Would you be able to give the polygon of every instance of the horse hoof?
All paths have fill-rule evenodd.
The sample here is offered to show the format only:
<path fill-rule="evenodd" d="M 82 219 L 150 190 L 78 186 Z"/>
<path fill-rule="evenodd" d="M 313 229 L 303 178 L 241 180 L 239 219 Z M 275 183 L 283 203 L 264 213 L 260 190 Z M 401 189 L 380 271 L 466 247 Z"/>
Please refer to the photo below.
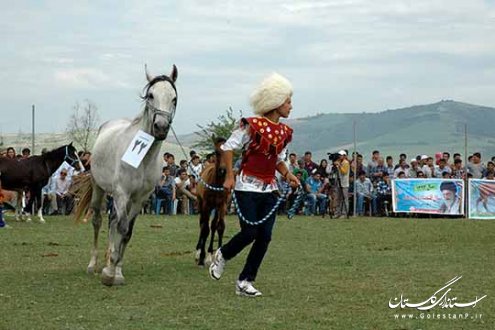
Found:
<path fill-rule="evenodd" d="M 107 285 L 105 286 L 110 286 L 114 285 L 115 273 L 108 270 L 108 267 L 106 267 L 102 269 L 101 280 L 102 284 Z"/>
<path fill-rule="evenodd" d="M 212 255 L 213 254 L 209 253 L 206 258 L 205 263 L 205 265 L 209 267 L 211 265 L 212 261 Z"/>
<path fill-rule="evenodd" d="M 125 278 L 122 276 L 115 276 L 113 281 L 113 285 L 124 285 L 125 283 Z"/>
<path fill-rule="evenodd" d="M 38 221 L 42 224 L 45 224 L 47 222 L 43 219 L 41 219 Z"/>
<path fill-rule="evenodd" d="M 28 218 L 24 221 L 28 222 L 32 222 L 32 219 L 30 218 Z"/>
<path fill-rule="evenodd" d="M 97 273 L 97 271 L 96 266 L 88 266 L 86 271 L 88 275 L 92 275 Z"/>

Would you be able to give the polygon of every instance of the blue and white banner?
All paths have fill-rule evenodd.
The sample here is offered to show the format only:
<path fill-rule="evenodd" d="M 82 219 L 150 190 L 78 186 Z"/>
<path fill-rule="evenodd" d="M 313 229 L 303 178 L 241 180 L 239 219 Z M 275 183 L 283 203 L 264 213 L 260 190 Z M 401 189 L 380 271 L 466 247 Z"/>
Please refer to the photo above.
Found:
<path fill-rule="evenodd" d="M 468 188 L 469 204 L 469 218 L 476 219 L 495 219 L 495 180 L 470 179 Z"/>
<path fill-rule="evenodd" d="M 448 215 L 464 215 L 464 184 L 463 180 L 453 179 L 396 179 L 392 181 L 392 190 L 393 208 L 394 212 L 413 213 L 443 214 Z"/>

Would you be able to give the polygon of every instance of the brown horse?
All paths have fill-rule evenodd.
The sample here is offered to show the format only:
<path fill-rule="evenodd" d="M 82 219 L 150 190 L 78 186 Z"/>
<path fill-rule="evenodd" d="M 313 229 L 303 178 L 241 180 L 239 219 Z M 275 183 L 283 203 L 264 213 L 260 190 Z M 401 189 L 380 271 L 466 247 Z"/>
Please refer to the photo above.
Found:
<path fill-rule="evenodd" d="M 200 233 L 198 242 L 196 248 L 196 261 L 199 266 L 204 266 L 206 257 L 205 248 L 206 242 L 210 233 L 209 223 L 211 211 L 215 210 L 215 214 L 211 224 L 211 234 L 210 243 L 208 249 L 208 256 L 207 263 L 211 262 L 215 232 L 218 232 L 218 248 L 222 247 L 222 240 L 225 228 L 224 218 L 226 214 L 227 206 L 227 202 L 230 196 L 230 192 L 227 192 L 222 189 L 226 176 L 226 168 L 222 158 L 222 153 L 220 149 L 220 145 L 225 142 L 225 139 L 213 137 L 215 145 L 216 161 L 215 165 L 211 165 L 205 168 L 201 174 L 200 182 L 197 188 L 198 207 L 200 214 Z"/>

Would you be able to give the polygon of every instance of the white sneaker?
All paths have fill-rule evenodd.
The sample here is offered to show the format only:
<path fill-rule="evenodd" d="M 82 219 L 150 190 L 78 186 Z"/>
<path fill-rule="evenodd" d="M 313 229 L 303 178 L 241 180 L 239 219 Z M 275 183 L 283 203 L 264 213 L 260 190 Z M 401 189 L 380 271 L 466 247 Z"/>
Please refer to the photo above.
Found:
<path fill-rule="evenodd" d="M 219 280 L 221 277 L 224 271 L 225 262 L 226 262 L 222 254 L 221 249 L 218 249 L 215 254 L 213 258 L 212 262 L 209 268 L 209 273 L 211 278 L 215 280 Z"/>
<path fill-rule="evenodd" d="M 241 281 L 238 280 L 236 283 L 236 294 L 242 296 L 255 297 L 262 296 L 262 293 L 253 286 L 251 282 L 245 280 Z"/>

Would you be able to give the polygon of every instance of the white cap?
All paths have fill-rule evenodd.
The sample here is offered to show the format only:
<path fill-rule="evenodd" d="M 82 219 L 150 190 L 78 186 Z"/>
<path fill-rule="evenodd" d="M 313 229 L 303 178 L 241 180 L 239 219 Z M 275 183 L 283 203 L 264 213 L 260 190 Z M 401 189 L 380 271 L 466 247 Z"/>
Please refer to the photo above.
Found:
<path fill-rule="evenodd" d="M 428 157 L 427 155 L 422 155 L 421 158 L 421 160 L 425 160 L 429 158 Z"/>
<path fill-rule="evenodd" d="M 344 150 L 340 150 L 338 153 L 338 154 L 343 155 L 347 155 L 346 151 Z"/>
<path fill-rule="evenodd" d="M 418 162 L 416 158 L 412 158 L 410 161 L 410 163 L 414 162 Z"/>

